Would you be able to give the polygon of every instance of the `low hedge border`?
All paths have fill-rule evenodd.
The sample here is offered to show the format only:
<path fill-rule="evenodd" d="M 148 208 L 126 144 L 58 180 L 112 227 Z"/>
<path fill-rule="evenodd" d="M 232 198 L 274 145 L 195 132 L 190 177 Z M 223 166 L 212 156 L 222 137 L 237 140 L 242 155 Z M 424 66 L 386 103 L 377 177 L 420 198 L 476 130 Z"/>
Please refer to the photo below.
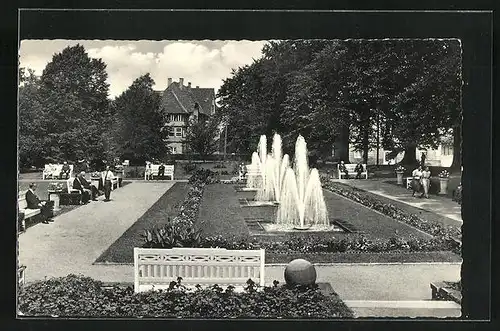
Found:
<path fill-rule="evenodd" d="M 299 236 L 282 241 L 272 242 L 263 242 L 255 237 L 250 238 L 226 237 L 220 236 L 204 237 L 201 233 L 194 230 L 193 226 L 196 221 L 205 185 L 218 182 L 217 175 L 209 170 L 197 170 L 189 180 L 192 186 L 181 208 L 181 213 L 160 229 L 146 230 L 144 234 L 145 241 L 143 247 L 150 248 L 193 247 L 207 248 L 216 247 L 230 249 L 264 249 L 279 253 L 303 253 L 326 252 L 334 253 L 341 252 L 370 252 L 374 253 L 387 252 L 418 252 L 451 251 L 457 254 L 461 253 L 461 244 L 450 235 L 453 229 L 447 230 L 439 224 L 430 224 L 415 215 L 408 215 L 391 205 L 385 206 L 371 197 L 364 196 L 360 193 L 333 185 L 325 185 L 342 195 L 364 204 L 389 216 L 409 224 L 416 223 L 422 225 L 419 228 L 436 236 L 430 239 L 423 239 L 412 236 L 406 237 L 392 237 L 386 240 L 380 239 L 370 239 L 363 235 L 359 235 L 341 239 L 335 238 L 322 238 L 311 235 L 306 238 Z"/>
<path fill-rule="evenodd" d="M 384 203 L 374 197 L 370 194 L 363 190 L 341 183 L 329 181 L 323 182 L 323 187 L 342 196 L 362 204 L 367 207 L 378 211 L 396 220 L 410 225 L 436 237 L 444 238 L 448 239 L 452 238 L 461 240 L 461 231 L 458 227 L 449 225 L 445 226 L 437 222 L 426 220 L 414 214 L 409 214 L 392 204 Z"/>
<path fill-rule="evenodd" d="M 181 278 L 171 282 L 169 289 L 165 290 L 144 292 L 135 294 L 131 287 L 124 288 L 119 286 L 106 288 L 102 282 L 79 275 L 70 275 L 60 278 L 54 278 L 30 284 L 20 290 L 18 310 L 22 316 L 81 317 L 136 317 L 191 318 L 353 318 L 353 313 L 336 294 L 324 295 L 317 286 L 305 287 L 297 287 L 279 286 L 279 281 L 274 281 L 272 287 L 265 287 L 257 292 L 254 281 L 249 280 L 244 292 L 238 293 L 234 292 L 234 287 L 229 286 L 225 290 L 216 285 L 206 288 L 197 287 L 192 291 L 188 291 L 182 284 Z"/>

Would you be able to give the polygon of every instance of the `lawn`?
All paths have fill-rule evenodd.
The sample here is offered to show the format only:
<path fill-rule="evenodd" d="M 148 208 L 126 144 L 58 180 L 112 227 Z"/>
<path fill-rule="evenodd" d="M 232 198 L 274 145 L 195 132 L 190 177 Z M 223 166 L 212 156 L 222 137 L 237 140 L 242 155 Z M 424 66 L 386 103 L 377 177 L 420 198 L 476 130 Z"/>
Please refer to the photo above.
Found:
<path fill-rule="evenodd" d="M 177 182 L 129 228 L 97 259 L 95 263 L 133 263 L 133 247 L 142 247 L 143 241 L 141 235 L 145 229 L 151 228 L 155 226 L 159 226 L 165 223 L 169 217 L 175 217 L 178 213 L 181 205 L 186 195 L 188 188 L 188 184 Z"/>
<path fill-rule="evenodd" d="M 249 238 L 252 234 L 246 224 L 245 219 L 261 219 L 273 222 L 276 208 L 272 206 L 260 207 L 241 207 L 238 198 L 244 193 L 236 192 L 234 185 L 220 184 L 205 185 L 198 216 L 194 225 L 196 229 L 201 230 L 204 237 L 221 236 L 226 238 L 239 237 Z M 388 239 L 392 237 L 407 237 L 411 236 L 429 240 L 432 236 L 334 193 L 325 190 L 324 195 L 330 219 L 341 219 L 356 227 L 369 239 Z M 151 228 L 166 222 L 167 218 L 176 216 L 189 188 L 189 183 L 177 183 L 168 191 L 132 226 L 97 259 L 96 263 L 120 263 L 129 264 L 133 263 L 133 247 L 141 247 L 143 243 L 142 233 L 144 229 Z M 306 253 L 283 254 L 267 250 L 266 255 L 266 263 L 286 263 L 295 258 L 305 258 L 316 263 L 349 263 L 420 262 L 460 262 L 460 257 L 450 252 L 441 252 L 437 251 L 412 253 L 406 252 L 371 253 L 367 252 L 359 253 Z M 357 236 L 358 234 L 343 232 L 295 233 L 255 235 L 260 242 L 270 242 L 285 241 L 295 236 L 334 238 Z"/>

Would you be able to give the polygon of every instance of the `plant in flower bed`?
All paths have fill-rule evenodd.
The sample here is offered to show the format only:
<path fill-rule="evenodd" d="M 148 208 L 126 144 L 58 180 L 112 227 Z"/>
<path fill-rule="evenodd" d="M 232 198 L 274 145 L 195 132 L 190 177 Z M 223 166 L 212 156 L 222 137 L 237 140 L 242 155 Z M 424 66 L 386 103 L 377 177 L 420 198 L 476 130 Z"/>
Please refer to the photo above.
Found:
<path fill-rule="evenodd" d="M 404 172 L 406 170 L 403 166 L 399 165 L 399 166 L 395 168 L 395 172 Z"/>
<path fill-rule="evenodd" d="M 122 287 L 104 288 L 103 283 L 84 276 L 69 275 L 66 277 L 54 278 L 27 285 L 20 292 L 18 309 L 24 316 L 96 317 L 154 317 L 187 318 L 320 318 L 353 317 L 353 313 L 336 295 L 326 296 L 316 286 L 306 287 L 296 287 L 280 286 L 275 280 L 272 287 L 265 287 L 261 290 L 256 290 L 254 281 L 249 280 L 244 292 L 236 293 L 231 285 L 224 289 L 217 285 L 206 288 L 197 285 L 192 291 L 183 286 L 180 278 L 172 282 L 168 290 L 150 291 L 136 294 L 131 287 Z"/>
<path fill-rule="evenodd" d="M 455 226 L 446 226 L 436 222 L 426 220 L 414 214 L 409 214 L 402 210 L 391 204 L 384 203 L 373 197 L 367 194 L 362 190 L 341 183 L 333 182 L 327 182 L 322 185 L 327 189 L 340 195 L 362 204 L 370 208 L 378 211 L 390 217 L 415 227 L 434 236 L 445 240 L 449 240 L 453 238 L 461 238 L 461 232 L 459 228 Z"/>
<path fill-rule="evenodd" d="M 47 187 L 48 191 L 61 192 L 67 190 L 66 183 L 54 182 L 47 185 L 49 186 Z"/>
<path fill-rule="evenodd" d="M 442 171 L 438 174 L 439 179 L 440 178 L 448 178 L 450 177 L 450 173 L 446 170 L 444 170 Z"/>

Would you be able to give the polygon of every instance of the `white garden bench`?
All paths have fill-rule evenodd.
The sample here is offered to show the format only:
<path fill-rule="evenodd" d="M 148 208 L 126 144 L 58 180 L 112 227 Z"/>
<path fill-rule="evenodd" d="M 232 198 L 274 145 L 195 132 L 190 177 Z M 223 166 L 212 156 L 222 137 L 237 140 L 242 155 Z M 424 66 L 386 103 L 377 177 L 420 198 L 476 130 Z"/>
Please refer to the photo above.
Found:
<path fill-rule="evenodd" d="M 246 173 L 244 178 L 241 173 L 240 175 L 240 179 L 247 179 L 249 175 L 250 176 L 253 176 L 258 177 L 256 176 L 261 176 L 260 168 L 257 164 L 257 166 L 253 165 L 246 165 Z"/>
<path fill-rule="evenodd" d="M 355 168 L 357 164 L 344 164 L 350 178 L 356 178 L 354 177 L 358 174 L 357 173 L 355 170 Z M 364 176 L 366 180 L 368 177 L 367 164 L 363 164 L 363 170 L 364 170 L 361 174 L 361 176 Z M 340 164 L 337 165 L 338 174 L 338 178 L 341 179 L 343 178 L 341 177 L 347 175 L 342 171 L 340 171 Z"/>
<path fill-rule="evenodd" d="M 192 288 L 198 285 L 205 287 L 216 284 L 222 287 L 231 285 L 235 287 L 235 291 L 242 291 L 248 279 L 252 279 L 258 286 L 264 286 L 264 274 L 265 250 L 228 250 L 220 248 L 182 248 L 162 249 L 134 248 L 134 289 L 135 293 L 156 289 L 167 289 L 172 281 L 177 281 L 177 277 L 182 277 L 182 285 Z"/>
<path fill-rule="evenodd" d="M 151 179 L 156 176 L 157 178 L 160 165 L 156 164 L 151 164 L 150 172 L 148 174 L 148 170 L 146 166 L 146 169 L 144 179 L 146 180 Z M 171 180 L 174 180 L 174 165 L 164 165 L 165 169 L 164 172 L 164 176 L 169 176 Z"/>
<path fill-rule="evenodd" d="M 60 175 L 62 170 L 63 164 L 46 164 L 42 173 L 42 179 L 48 179 L 48 178 L 52 179 L 59 178 Z M 73 177 L 74 175 L 74 165 L 69 165 L 70 169 L 69 177 Z"/>
<path fill-rule="evenodd" d="M 21 191 L 23 192 L 19 192 L 18 198 L 18 202 L 19 212 L 24 213 L 24 218 L 22 222 L 23 229 L 24 227 L 25 229 L 25 224 L 26 220 L 41 213 L 41 211 L 38 207 L 38 209 L 31 209 L 27 208 L 26 193 L 28 191 Z"/>
<path fill-rule="evenodd" d="M 18 283 L 19 287 L 22 287 L 25 283 L 25 274 L 26 266 L 22 265 L 21 264 L 18 268 Z"/>

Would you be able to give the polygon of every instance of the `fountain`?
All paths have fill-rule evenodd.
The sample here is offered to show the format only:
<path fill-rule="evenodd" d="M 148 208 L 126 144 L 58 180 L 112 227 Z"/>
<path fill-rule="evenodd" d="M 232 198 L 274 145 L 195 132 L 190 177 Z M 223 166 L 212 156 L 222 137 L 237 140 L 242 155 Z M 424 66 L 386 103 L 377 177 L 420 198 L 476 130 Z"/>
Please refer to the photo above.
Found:
<path fill-rule="evenodd" d="M 304 138 L 299 135 L 296 142 L 293 169 L 290 165 L 288 154 L 282 155 L 282 143 L 280 135 L 275 134 L 273 138 L 271 154 L 267 154 L 267 141 L 264 135 L 259 138 L 258 152 L 254 152 L 252 156 L 252 163 L 248 169 L 259 169 L 251 175 L 247 175 L 247 189 L 257 189 L 255 200 L 259 202 L 272 202 L 279 204 L 275 227 L 286 228 L 292 227 L 298 230 L 304 230 L 313 227 L 317 229 L 331 229 L 328 218 L 318 171 L 317 169 L 309 169 L 307 158 L 307 146 Z"/>

